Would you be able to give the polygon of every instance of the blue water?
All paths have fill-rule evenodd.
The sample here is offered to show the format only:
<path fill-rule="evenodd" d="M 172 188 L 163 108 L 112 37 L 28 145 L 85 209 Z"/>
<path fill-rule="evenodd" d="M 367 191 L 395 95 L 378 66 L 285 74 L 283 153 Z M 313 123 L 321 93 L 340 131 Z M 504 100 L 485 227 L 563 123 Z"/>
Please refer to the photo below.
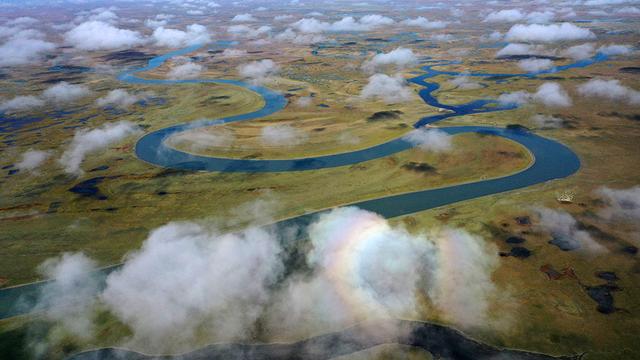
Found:
<path fill-rule="evenodd" d="M 216 83 L 240 86 L 256 92 L 264 98 L 265 106 L 257 111 L 225 118 L 207 120 L 177 125 L 146 134 L 137 142 L 135 152 L 140 159 L 159 166 L 177 169 L 188 170 L 238 172 L 273 172 L 314 170 L 348 165 L 384 157 L 410 149 L 413 145 L 400 138 L 365 149 L 331 155 L 298 159 L 274 160 L 254 160 L 219 158 L 188 154 L 165 146 L 163 142 L 169 136 L 191 129 L 265 117 L 283 109 L 288 101 L 280 94 L 261 86 L 253 86 L 240 81 L 219 79 L 173 80 L 138 78 L 135 74 L 156 68 L 172 57 L 187 54 L 197 50 L 201 46 L 192 46 L 151 59 L 146 67 L 123 72 L 117 78 L 128 83 L 166 85 L 196 83 Z M 527 131 L 483 126 L 439 127 L 448 134 L 478 133 L 487 136 L 499 136 L 516 142 L 527 148 L 534 157 L 533 164 L 523 171 L 499 178 L 391 196 L 359 202 L 352 205 L 380 214 L 387 218 L 408 214 L 462 201 L 521 188 L 572 175 L 580 169 L 580 161 L 577 155 L 563 144 Z M 417 128 L 446 119 L 464 115 L 515 109 L 515 105 L 504 106 L 491 99 L 482 99 L 459 105 L 443 104 L 432 94 L 440 88 L 438 84 L 426 80 L 439 75 L 459 76 L 457 72 L 435 70 L 434 66 L 445 66 L 456 62 L 429 61 L 429 65 L 422 67 L 423 74 L 408 80 L 421 88 L 419 94 L 426 104 L 446 109 L 451 112 L 421 118 L 413 126 Z M 12 288 L 0 290 L 0 319 L 31 312 L 39 290 L 47 282 L 40 282 Z M 519 77 L 534 78 L 538 75 L 553 73 L 572 68 L 583 67 L 608 59 L 604 54 L 597 54 L 594 58 L 580 61 L 537 73 L 504 74 L 472 73 L 467 75 L 477 77 Z M 311 213 L 282 221 L 274 225 L 285 227 L 294 224 L 303 227 L 311 223 L 318 213 Z M 101 270 L 98 275 L 103 280 L 109 272 L 119 269 L 119 264 Z"/>

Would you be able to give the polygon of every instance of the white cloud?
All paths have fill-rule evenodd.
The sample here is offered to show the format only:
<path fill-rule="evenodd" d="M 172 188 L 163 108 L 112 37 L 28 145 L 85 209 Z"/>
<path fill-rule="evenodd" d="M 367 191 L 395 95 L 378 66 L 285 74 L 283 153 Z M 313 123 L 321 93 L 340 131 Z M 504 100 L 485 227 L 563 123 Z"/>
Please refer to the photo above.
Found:
<path fill-rule="evenodd" d="M 447 229 L 437 235 L 438 260 L 434 274 L 434 285 L 428 292 L 430 297 L 446 319 L 465 328 L 486 326 L 492 321 L 489 309 L 492 300 L 496 300 L 497 287 L 491 279 L 491 275 L 498 265 L 497 250 L 492 244 L 488 244 L 481 238 L 459 229 Z M 508 298 L 509 294 L 503 289 L 500 295 L 502 299 Z"/>
<path fill-rule="evenodd" d="M 191 62 L 188 62 L 183 64 L 172 67 L 168 73 L 167 77 L 174 80 L 187 79 L 194 79 L 199 77 L 204 68 L 202 65 Z"/>
<path fill-rule="evenodd" d="M 297 33 L 288 27 L 286 30 L 280 33 L 275 36 L 275 40 L 286 42 L 290 42 L 296 44 L 301 44 L 305 45 L 318 43 L 327 40 L 323 35 L 319 34 L 309 33 L 311 34 L 303 34 Z"/>
<path fill-rule="evenodd" d="M 338 32 L 351 31 L 367 31 L 394 24 L 395 22 L 390 18 L 375 14 L 363 16 L 359 19 L 356 19 L 350 16 L 341 18 L 342 19 L 332 23 L 320 21 L 314 18 L 304 18 L 290 25 L 295 29 L 304 33 Z"/>
<path fill-rule="evenodd" d="M 274 21 L 279 21 L 277 22 L 286 21 L 291 19 L 294 17 L 291 15 L 286 14 L 284 15 L 278 15 L 274 17 Z"/>
<path fill-rule="evenodd" d="M 530 13 L 526 15 L 526 21 L 530 23 L 538 24 L 547 23 L 551 22 L 555 16 L 555 13 L 547 10 L 548 11 L 535 11 Z"/>
<path fill-rule="evenodd" d="M 532 73 L 540 72 L 541 71 L 550 69 L 554 67 L 553 61 L 546 59 L 524 59 L 518 62 L 519 67 L 527 72 Z"/>
<path fill-rule="evenodd" d="M 51 52 L 57 47 L 53 43 L 43 40 L 43 35 L 37 31 L 31 30 L 22 30 L 12 35 L 5 43 L 0 46 L 0 67 L 5 67 L 29 64 L 35 63 L 41 61 L 47 53 Z"/>
<path fill-rule="evenodd" d="M 537 126 L 541 128 L 561 128 L 563 125 L 563 119 L 553 116 L 547 115 L 537 114 L 531 117 L 531 121 Z"/>
<path fill-rule="evenodd" d="M 262 59 L 264 60 L 256 61 L 252 62 L 238 66 L 238 70 L 240 75 L 244 78 L 248 78 L 255 83 L 262 83 L 268 80 L 272 76 L 278 73 L 280 69 L 279 65 L 269 59 Z"/>
<path fill-rule="evenodd" d="M 570 47 L 563 51 L 562 54 L 564 56 L 569 57 L 575 60 L 581 60 L 586 59 L 592 57 L 595 51 L 595 46 L 591 43 L 587 43 L 583 44 Z"/>
<path fill-rule="evenodd" d="M 36 308 L 44 311 L 45 318 L 60 323 L 64 330 L 81 339 L 89 339 L 93 334 L 94 327 L 92 319 L 93 307 L 95 300 L 95 295 L 98 291 L 98 284 L 92 273 L 96 268 L 95 262 L 84 255 L 80 253 L 73 254 L 65 253 L 59 257 L 49 259 L 39 266 L 38 270 L 40 274 L 51 280 L 43 286 L 38 297 Z"/>
<path fill-rule="evenodd" d="M 9 113 L 13 113 L 23 111 L 30 111 L 41 107 L 45 105 L 45 101 L 38 97 L 29 95 L 27 96 L 19 96 L 15 97 L 10 100 L 6 100 L 0 104 L 0 110 Z"/>
<path fill-rule="evenodd" d="M 377 54 L 370 60 L 363 62 L 362 69 L 370 73 L 374 73 L 380 68 L 390 65 L 395 65 L 395 69 L 399 70 L 416 65 L 418 63 L 418 59 L 411 49 L 399 47 L 387 53 L 383 53 Z"/>
<path fill-rule="evenodd" d="M 510 56 L 517 55 L 542 55 L 551 54 L 543 46 L 539 45 L 535 45 L 516 43 L 512 43 L 507 45 L 496 53 L 497 58 Z"/>
<path fill-rule="evenodd" d="M 116 143 L 131 135 L 141 132 L 138 126 L 128 121 L 121 121 L 113 123 L 107 123 L 100 127 L 92 130 L 77 130 L 69 147 L 64 152 L 59 160 L 65 171 L 70 174 L 81 175 L 83 172 L 80 167 L 85 158 L 89 154 L 105 149 L 112 144 Z"/>
<path fill-rule="evenodd" d="M 523 20 L 525 16 L 520 10 L 516 9 L 506 9 L 495 12 L 492 12 L 487 15 L 483 21 L 486 22 L 515 22 Z"/>
<path fill-rule="evenodd" d="M 441 42 L 447 42 L 452 41 L 454 40 L 454 36 L 450 34 L 434 34 L 429 37 L 434 41 Z"/>
<path fill-rule="evenodd" d="M 46 159 L 50 157 L 51 154 L 47 151 L 32 150 L 30 149 L 23 153 L 20 161 L 14 166 L 21 171 L 34 171 L 43 164 Z"/>
<path fill-rule="evenodd" d="M 533 100 L 543 104 L 547 106 L 554 107 L 565 107 L 570 106 L 572 102 L 569 96 L 565 90 L 557 83 L 553 82 L 547 82 L 538 87 L 537 91 L 533 95 Z"/>
<path fill-rule="evenodd" d="M 297 129 L 288 125 L 270 125 L 262 128 L 260 140 L 265 144 L 271 146 L 291 146 L 298 145 L 306 141 L 306 136 L 304 133 Z"/>
<path fill-rule="evenodd" d="M 479 83 L 471 80 L 471 78 L 467 72 L 464 72 L 449 81 L 450 84 L 460 90 L 472 90 L 481 88 L 483 86 Z"/>
<path fill-rule="evenodd" d="M 84 50 L 107 50 L 132 47 L 143 44 L 145 40 L 138 32 L 125 29 L 121 29 L 107 23 L 99 21 L 87 21 L 75 27 L 64 35 L 66 42 L 77 48 Z"/>
<path fill-rule="evenodd" d="M 598 97 L 613 100 L 620 100 L 625 101 L 630 105 L 636 105 L 640 104 L 640 92 L 621 84 L 619 80 L 613 80 L 593 79 L 579 86 L 578 87 L 578 91 L 581 95 L 591 97 Z"/>
<path fill-rule="evenodd" d="M 525 20 L 530 23 L 547 23 L 551 21 L 556 15 L 551 11 L 535 11 L 527 14 L 517 9 L 506 9 L 495 12 L 491 12 L 485 17 L 484 22 L 516 22 L 520 21 Z"/>
<path fill-rule="evenodd" d="M 282 271 L 282 264 L 279 258 L 281 250 L 274 233 L 260 228 L 249 228 L 237 234 L 220 234 L 217 230 L 193 223 L 170 223 L 153 231 L 140 250 L 130 253 L 122 269 L 109 276 L 106 287 L 101 298 L 115 316 L 133 331 L 134 342 L 143 343 L 157 351 L 167 350 L 167 346 L 189 344 L 200 330 L 220 341 L 230 341 L 248 338 L 248 333 L 267 305 L 270 291 Z"/>
<path fill-rule="evenodd" d="M 387 103 L 396 103 L 409 101 L 412 97 L 412 93 L 405 80 L 401 75 L 389 76 L 385 74 L 375 74 L 369 77 L 369 82 L 361 91 L 360 97 L 364 99 L 381 99 Z"/>
<path fill-rule="evenodd" d="M 424 151 L 431 152 L 444 152 L 449 151 L 453 148 L 451 136 L 442 130 L 434 129 L 419 128 L 410 132 L 402 138 L 405 140 Z"/>
<path fill-rule="evenodd" d="M 56 84 L 50 87 L 43 91 L 43 97 L 49 101 L 60 103 L 64 103 L 74 101 L 83 97 L 90 95 L 91 92 L 88 87 L 82 85 L 70 84 L 64 81 Z"/>
<path fill-rule="evenodd" d="M 244 14 L 239 14 L 234 16 L 231 21 L 234 22 L 254 22 L 258 20 L 250 14 L 246 13 Z"/>
<path fill-rule="evenodd" d="M 223 233 L 209 224 L 188 222 L 172 223 L 153 230 L 140 249 L 129 254 L 121 268 L 108 276 L 105 288 L 100 295 L 101 308 L 108 311 L 132 331 L 128 345 L 142 351 L 181 352 L 194 346 L 203 338 L 221 342 L 246 342 L 252 339 L 256 329 L 264 331 L 270 341 L 286 338 L 299 338 L 344 328 L 361 321 L 385 318 L 411 318 L 418 315 L 422 301 L 431 301 L 440 317 L 463 328 L 487 326 L 493 318 L 488 306 L 497 299 L 498 289 L 490 279 L 497 265 L 497 249 L 482 239 L 461 230 L 448 229 L 428 235 L 412 234 L 400 226 L 394 226 L 379 215 L 353 207 L 325 211 L 306 229 L 278 229 L 250 226 L 236 233 Z M 301 240 L 295 237 L 299 230 L 308 235 L 308 250 L 301 258 L 312 271 L 295 271 L 283 279 L 287 258 L 286 244 Z M 73 267 L 77 271 L 64 271 L 74 284 L 84 284 L 91 262 L 81 259 L 63 259 L 58 266 Z M 59 299 L 75 303 L 78 293 L 67 286 Z M 379 330 L 386 336 L 409 335 L 395 328 Z M 78 299 L 87 299 L 84 289 Z M 89 303 L 81 302 L 86 309 Z"/>
<path fill-rule="evenodd" d="M 12 26 L 28 26 L 37 24 L 40 21 L 32 17 L 25 16 L 21 17 L 18 17 L 9 21 L 6 22 L 5 25 Z"/>
<path fill-rule="evenodd" d="M 553 82 L 547 82 L 539 86 L 539 87 L 535 93 L 531 93 L 524 91 L 519 91 L 503 94 L 499 96 L 498 101 L 503 104 L 508 105 L 523 105 L 530 102 L 537 102 L 550 107 L 566 107 L 571 105 L 572 103 L 571 99 L 564 89 L 557 83 Z"/>
<path fill-rule="evenodd" d="M 172 47 L 173 48 L 197 44 L 205 44 L 211 41 L 210 34 L 205 26 L 198 24 L 191 24 L 186 27 L 186 31 L 165 28 L 161 26 L 155 29 L 152 35 L 156 46 Z"/>
<path fill-rule="evenodd" d="M 255 28 L 243 24 L 238 25 L 232 25 L 227 28 L 227 32 L 237 36 L 248 38 L 257 38 L 268 34 L 272 29 L 270 26 L 262 26 Z"/>
<path fill-rule="evenodd" d="M 115 89 L 110 91 L 107 95 L 96 100 L 96 104 L 102 107 L 111 105 L 123 108 L 126 108 L 134 104 L 140 100 L 138 96 L 129 93 L 123 89 Z"/>
<path fill-rule="evenodd" d="M 304 97 L 300 97 L 295 101 L 295 105 L 299 107 L 307 107 L 311 105 L 313 100 L 313 98 L 309 96 L 302 96 Z"/>
<path fill-rule="evenodd" d="M 597 190 L 597 194 L 605 200 L 606 206 L 599 214 L 606 219 L 617 219 L 635 222 L 640 219 L 640 186 L 636 186 L 628 189 L 613 189 L 606 187 L 602 187 Z"/>
<path fill-rule="evenodd" d="M 175 135 L 166 140 L 167 144 L 174 147 L 186 147 L 193 151 L 199 151 L 213 147 L 224 147 L 229 146 L 235 141 L 234 133 L 218 128 L 204 130 L 198 129 L 182 132 Z"/>
<path fill-rule="evenodd" d="M 222 56 L 231 58 L 232 57 L 243 57 L 248 55 L 246 54 L 248 54 L 246 50 L 239 49 L 235 49 L 227 48 L 222 52 Z"/>
<path fill-rule="evenodd" d="M 538 227 L 545 231 L 549 232 L 554 239 L 553 241 L 568 250 L 579 249 L 594 253 L 600 253 L 607 250 L 599 244 L 591 237 L 589 233 L 578 228 L 578 223 L 572 215 L 562 210 L 557 210 L 546 208 L 537 208 L 536 211 L 540 218 L 540 222 Z"/>
<path fill-rule="evenodd" d="M 587 39 L 595 39 L 596 35 L 587 29 L 581 28 L 570 23 L 566 23 L 545 25 L 536 24 L 526 25 L 519 24 L 512 26 L 505 36 L 506 41 L 535 42 L 540 42 L 547 43 L 563 41 L 571 41 Z"/>
<path fill-rule="evenodd" d="M 431 21 L 421 16 L 415 18 L 410 18 L 402 21 L 401 23 L 406 26 L 413 27 L 419 27 L 425 29 L 441 29 L 446 27 L 448 23 L 443 21 Z"/>
<path fill-rule="evenodd" d="M 621 55 L 626 55 L 630 54 L 634 51 L 633 50 L 630 46 L 626 45 L 622 45 L 612 44 L 613 45 L 609 45 L 601 46 L 598 50 L 598 52 L 600 52 L 606 55 L 612 56 Z"/>

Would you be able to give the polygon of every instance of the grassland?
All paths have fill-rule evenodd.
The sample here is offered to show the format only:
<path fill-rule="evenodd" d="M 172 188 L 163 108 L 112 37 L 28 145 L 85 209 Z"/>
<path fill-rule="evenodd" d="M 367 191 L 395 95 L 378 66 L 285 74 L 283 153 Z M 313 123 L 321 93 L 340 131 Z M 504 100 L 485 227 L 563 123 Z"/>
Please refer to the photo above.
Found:
<path fill-rule="evenodd" d="M 480 235 L 503 252 L 511 248 L 503 241 L 510 235 L 522 236 L 533 255 L 528 258 L 503 257 L 493 278 L 505 295 L 495 300 L 492 314 L 506 320 L 506 327 L 465 329 L 470 335 L 497 345 L 558 354 L 588 352 L 586 359 L 629 359 L 640 350 L 634 335 L 640 323 L 638 315 L 637 259 L 619 250 L 635 241 L 629 234 L 636 230 L 627 223 L 605 223 L 596 216 L 600 204 L 592 191 L 605 184 L 622 188 L 638 184 L 640 156 L 636 141 L 640 135 L 637 108 L 583 99 L 573 89 L 587 77 L 615 75 L 620 67 L 633 65 L 624 61 L 612 61 L 552 76 L 573 94 L 574 107 L 550 111 L 533 105 L 507 112 L 467 116 L 444 121 L 438 125 L 524 125 L 544 136 L 556 139 L 571 147 L 582 160 L 582 170 L 570 178 L 438 208 L 394 219 L 416 233 L 449 226 L 463 228 Z M 273 199 L 270 220 L 285 218 L 316 210 L 399 193 L 500 176 L 525 168 L 532 160 L 522 147 L 503 139 L 468 134 L 454 137 L 454 151 L 434 154 L 415 150 L 347 167 L 296 173 L 248 174 L 175 172 L 145 164 L 133 155 L 134 138 L 88 158 L 83 165 L 86 174 L 78 179 L 63 174 L 52 158 L 41 173 L 6 175 L 0 179 L 0 277 L 5 287 L 39 279 L 35 269 L 45 259 L 65 251 L 83 251 L 102 265 L 118 263 L 128 251 L 138 248 L 151 229 L 171 221 L 202 219 L 216 222 L 231 230 L 244 224 L 231 221 L 240 206 L 262 198 Z M 287 109 L 264 119 L 224 126 L 235 139 L 233 145 L 193 149 L 188 141 L 171 145 L 192 152 L 228 157 L 283 158 L 323 155 L 363 148 L 403 135 L 419 117 L 436 113 L 417 99 L 399 106 L 354 99 L 367 79 L 348 58 L 335 57 L 339 51 L 325 50 L 322 57 L 312 57 L 307 50 L 295 50 L 283 56 L 274 48 L 253 55 L 256 59 L 271 56 L 284 63 L 281 76 L 268 85 L 291 96 Z M 87 116 L 87 128 L 117 120 L 132 120 L 149 131 L 182 122 L 233 115 L 260 108 L 264 104 L 254 93 L 237 87 L 208 84 L 171 86 L 126 86 L 103 74 L 84 74 L 78 79 L 87 82 L 95 93 L 56 124 L 44 130 L 19 132 L 15 138 L 18 147 L 3 147 L 2 167 L 16 162 L 19 154 L 31 147 L 56 151 L 68 144 L 77 125 Z M 600 229 L 598 241 L 610 251 L 596 257 L 574 252 L 563 252 L 548 243 L 549 235 L 514 221 L 515 216 L 529 216 L 535 221 L 532 208 L 536 206 L 563 208 L 583 223 Z M 534 91 L 541 80 L 513 79 L 473 91 L 453 89 L 444 75 L 435 79 L 444 85 L 438 94 L 443 103 L 459 103 L 516 90 Z M 106 91 L 119 86 L 162 101 L 150 106 L 135 106 L 125 112 L 97 112 L 92 102 Z M 614 297 L 620 311 L 607 315 L 599 313 L 581 285 L 603 284 L 594 274 L 598 271 L 614 271 L 620 278 Z M 107 315 L 101 317 L 98 342 L 79 344 L 72 340 L 61 342 L 58 355 L 86 347 L 112 345 L 128 331 Z M 288 146 L 266 146 L 258 139 L 264 126 L 289 124 L 307 137 L 304 143 Z M 31 318 L 0 320 L 1 342 L 25 341 Z M 73 194 L 68 190 L 83 180 L 105 177 L 97 186 L 105 200 Z M 237 77 L 233 61 L 214 59 L 203 77 Z M 566 126 L 559 129 L 536 129 L 531 117 L 539 112 L 565 118 Z M 573 269 L 577 277 L 552 280 L 539 269 L 544 265 Z M 498 61 L 472 65 L 473 71 L 504 72 L 506 67 L 519 72 L 513 63 Z M 26 89 L 8 81 L 1 82 L 7 93 L 39 92 L 46 84 L 30 81 Z M 368 122 L 373 113 L 391 110 L 403 111 L 397 118 Z M 564 190 L 577 193 L 573 205 L 558 204 L 555 196 Z M 396 353 L 397 347 L 390 346 L 349 357 L 355 358 Z M 442 314 L 426 306 L 419 319 L 442 322 Z M 295 107 L 295 99 L 316 93 L 310 107 Z M 434 168 L 423 172 L 411 168 L 410 163 L 426 164 Z M 436 57 L 447 58 L 446 47 L 427 52 Z M 34 127 L 58 122 L 46 114 L 35 114 L 47 117 Z M 145 76 L 161 78 L 168 68 L 161 68 Z M 623 80 L 628 85 L 638 84 L 637 73 Z M 429 356 L 416 351 L 407 351 L 411 357 Z M 487 57 L 488 51 L 477 51 L 476 58 Z M 449 68 L 463 70 L 472 67 L 465 64 Z M 201 130 L 215 132 L 217 128 Z"/>

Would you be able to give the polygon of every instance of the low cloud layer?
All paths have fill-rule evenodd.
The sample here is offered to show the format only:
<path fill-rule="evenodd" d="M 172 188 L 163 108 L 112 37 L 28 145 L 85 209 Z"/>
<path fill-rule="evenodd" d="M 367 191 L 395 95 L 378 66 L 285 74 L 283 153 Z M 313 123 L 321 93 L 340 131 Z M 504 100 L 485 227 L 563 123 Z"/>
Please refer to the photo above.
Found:
<path fill-rule="evenodd" d="M 352 207 L 327 211 L 302 232 L 308 234 L 308 249 L 301 259 L 309 270 L 295 269 L 284 278 L 287 248 L 299 241 L 293 230 L 251 226 L 236 233 L 223 233 L 209 224 L 188 222 L 172 223 L 153 230 L 140 249 L 129 254 L 122 268 L 108 276 L 105 288 L 98 297 L 101 308 L 108 311 L 132 331 L 125 345 L 144 351 L 163 352 L 180 352 L 192 346 L 200 339 L 221 342 L 232 341 L 251 342 L 257 331 L 265 334 L 268 340 L 285 339 L 291 340 L 347 327 L 361 321 L 383 318 L 410 318 L 422 311 L 421 301 L 429 301 L 443 318 L 463 328 L 485 326 L 492 321 L 489 305 L 496 299 L 497 289 L 490 278 L 498 263 L 497 249 L 480 238 L 460 230 L 447 229 L 428 235 L 410 233 L 402 227 L 392 225 L 376 214 Z M 88 273 L 95 265 L 85 257 L 77 254 L 64 256 L 47 263 L 47 276 L 56 279 L 43 295 L 52 304 L 79 304 L 80 310 L 72 316 L 61 311 L 60 321 L 71 320 L 75 329 L 91 333 L 92 315 L 88 310 L 95 298 L 84 295 L 93 288 Z M 406 335 L 397 330 L 396 336 Z"/>
<path fill-rule="evenodd" d="M 92 130 L 77 130 L 71 143 L 62 155 L 59 161 L 64 168 L 65 172 L 75 175 L 82 175 L 81 165 L 87 155 L 107 148 L 109 146 L 120 141 L 129 136 L 140 132 L 139 127 L 131 122 L 123 121 L 113 123 L 107 123 L 100 127 Z"/>

